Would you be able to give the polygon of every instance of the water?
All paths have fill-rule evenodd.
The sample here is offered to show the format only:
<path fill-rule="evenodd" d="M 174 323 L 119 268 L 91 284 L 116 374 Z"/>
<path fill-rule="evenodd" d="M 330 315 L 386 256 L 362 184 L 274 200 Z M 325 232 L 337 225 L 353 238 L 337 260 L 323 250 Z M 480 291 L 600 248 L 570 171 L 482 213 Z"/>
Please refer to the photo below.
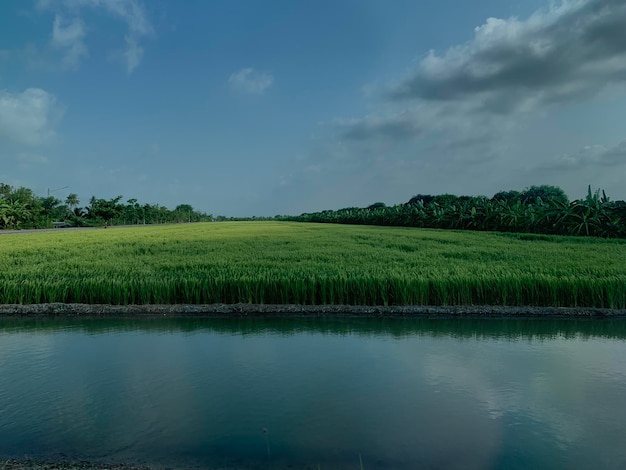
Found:
<path fill-rule="evenodd" d="M 0 320 L 0 457 L 135 463 L 185 468 L 318 469 L 359 469 L 361 460 L 364 469 L 475 468 L 626 468 L 626 340 L 626 320 L 438 320 L 388 319 L 230 319 Z"/>

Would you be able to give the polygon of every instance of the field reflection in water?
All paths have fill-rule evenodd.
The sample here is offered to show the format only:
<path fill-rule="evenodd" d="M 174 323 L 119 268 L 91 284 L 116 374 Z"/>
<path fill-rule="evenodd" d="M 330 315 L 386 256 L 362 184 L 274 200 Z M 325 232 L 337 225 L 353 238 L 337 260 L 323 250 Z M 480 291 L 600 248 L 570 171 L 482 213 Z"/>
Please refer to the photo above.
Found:
<path fill-rule="evenodd" d="M 365 469 L 458 468 L 611 468 L 626 466 L 626 449 L 621 445 L 626 431 L 626 341 L 626 320 L 523 320 L 375 318 L 259 319 L 12 319 L 0 320 L 0 456 L 157 464 L 181 467 L 269 468 L 359 468 L 359 455 Z"/>

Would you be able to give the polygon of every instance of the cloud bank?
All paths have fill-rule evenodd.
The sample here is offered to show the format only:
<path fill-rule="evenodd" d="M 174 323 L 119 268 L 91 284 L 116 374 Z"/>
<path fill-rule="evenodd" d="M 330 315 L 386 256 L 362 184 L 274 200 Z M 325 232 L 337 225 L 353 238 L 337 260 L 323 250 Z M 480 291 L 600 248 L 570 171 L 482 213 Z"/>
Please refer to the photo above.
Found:
<path fill-rule="evenodd" d="M 440 119 L 452 112 L 455 116 L 476 119 L 478 115 L 494 115 L 496 123 L 504 115 L 515 115 L 552 106 L 579 102 L 590 98 L 609 88 L 626 85 L 626 3 L 621 0 L 569 0 L 545 10 L 540 10 L 526 20 L 489 18 L 485 23 L 475 29 L 473 39 L 467 43 L 452 47 L 440 55 L 431 50 L 412 73 L 392 86 L 387 94 L 387 106 L 392 112 L 383 110 L 381 114 L 354 120 L 351 128 L 344 129 L 346 136 L 364 138 L 385 135 L 395 139 L 399 133 L 414 136 L 422 135 L 432 129 L 434 117 Z"/>
<path fill-rule="evenodd" d="M 621 0 L 571 0 L 536 13 L 526 20 L 489 18 L 485 24 L 476 28 L 474 38 L 466 44 L 450 48 L 442 56 L 431 50 L 413 73 L 393 88 L 390 94 L 395 100 L 419 99 L 428 101 L 477 100 L 486 112 L 507 113 L 550 104 L 577 101 L 598 93 L 610 85 L 626 83 L 626 4 Z"/>
<path fill-rule="evenodd" d="M 626 3 L 622 0 L 565 0 L 538 11 L 526 18 L 488 19 L 474 30 L 470 40 L 443 51 L 430 51 L 404 76 L 376 93 L 367 95 L 369 113 L 363 116 L 334 118 L 322 127 L 330 133 L 328 141 L 296 164 L 300 167 L 284 180 L 304 193 L 307 187 L 312 201 L 330 194 L 328 208 L 337 197 L 350 197 L 356 204 L 385 198 L 403 200 L 418 192 L 452 192 L 468 194 L 491 194 L 499 190 L 545 183 L 546 172 L 557 168 L 570 169 L 583 167 L 595 170 L 588 180 L 555 171 L 550 171 L 548 183 L 586 188 L 588 183 L 610 181 L 610 168 L 626 162 L 625 144 L 592 146 L 577 152 L 587 138 L 584 131 L 573 135 L 561 130 L 555 119 L 566 120 L 567 109 L 576 105 L 579 117 L 585 104 L 609 95 L 623 98 L 626 85 Z M 625 133 L 611 138 L 618 142 L 626 139 Z M 309 210 L 326 206 L 317 202 Z"/>

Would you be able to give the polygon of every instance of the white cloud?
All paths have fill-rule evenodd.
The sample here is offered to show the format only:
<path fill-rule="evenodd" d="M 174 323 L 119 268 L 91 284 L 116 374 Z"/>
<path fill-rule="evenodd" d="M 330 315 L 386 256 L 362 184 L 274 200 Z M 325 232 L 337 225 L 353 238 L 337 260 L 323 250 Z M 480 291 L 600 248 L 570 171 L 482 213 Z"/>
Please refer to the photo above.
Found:
<path fill-rule="evenodd" d="M 37 88 L 30 88 L 21 93 L 13 94 L 5 90 L 0 91 L 0 141 L 9 141 L 32 146 L 41 145 L 54 136 L 52 128 L 55 115 L 59 112 L 55 97 L 44 90 Z"/>
<path fill-rule="evenodd" d="M 88 56 L 87 48 L 83 40 L 85 35 L 85 30 L 83 22 L 78 18 L 74 18 L 68 21 L 64 20 L 60 15 L 56 15 L 54 20 L 52 38 L 51 43 L 54 48 L 65 50 L 65 56 L 63 60 L 65 66 L 69 68 L 77 68 L 81 59 Z"/>
<path fill-rule="evenodd" d="M 132 73 L 136 69 L 140 63 L 143 56 L 144 50 L 138 43 L 135 37 L 131 35 L 126 35 L 125 39 L 127 47 L 123 54 L 125 59 L 128 73 Z"/>
<path fill-rule="evenodd" d="M 621 0 L 564 0 L 561 4 L 536 13 L 526 20 L 488 18 L 485 24 L 475 28 L 474 38 L 465 44 L 452 47 L 442 54 L 430 51 L 410 76 L 394 86 L 391 94 L 396 100 L 418 99 L 430 101 L 444 101 L 474 99 L 480 103 L 485 111 L 505 113 L 558 103 L 573 102 L 598 93 L 610 85 L 626 83 L 626 27 L 626 4 Z"/>
<path fill-rule="evenodd" d="M 88 6 L 95 7 L 102 7 L 110 14 L 117 17 L 127 24 L 128 30 L 124 38 L 126 47 L 122 55 L 125 61 L 128 73 L 132 73 L 137 68 L 140 63 L 144 53 L 144 48 L 139 44 L 142 37 L 149 36 L 154 33 L 153 27 L 148 19 L 144 6 L 139 0 L 80 0 L 80 2 Z"/>
<path fill-rule="evenodd" d="M 154 34 L 154 30 L 149 20 L 143 3 L 139 0 L 39 0 L 36 7 L 41 10 L 52 10 L 56 12 L 53 28 L 52 46 L 67 49 L 67 53 L 64 59 L 65 64 L 77 68 L 81 58 L 88 56 L 87 47 L 84 40 L 86 35 L 84 22 L 81 16 L 82 10 L 86 8 L 102 11 L 126 24 L 127 30 L 124 36 L 125 47 L 121 55 L 125 62 L 128 73 L 132 73 L 139 65 L 143 56 L 144 49 L 141 45 L 141 40 Z M 72 18 L 68 20 L 63 20 L 67 16 Z"/>
<path fill-rule="evenodd" d="M 241 91 L 253 94 L 262 94 L 273 84 L 274 78 L 270 73 L 258 71 L 252 68 L 245 68 L 233 74 L 229 77 L 228 83 L 234 88 Z"/>
<path fill-rule="evenodd" d="M 545 114 L 555 107 L 584 102 L 612 86 L 614 90 L 624 91 L 626 81 L 626 3 L 621 0 L 565 0 L 559 4 L 537 12 L 526 19 L 511 18 L 507 19 L 488 18 L 484 24 L 475 28 L 473 38 L 467 43 L 451 47 L 441 55 L 431 50 L 408 77 L 391 86 L 386 100 L 365 117 L 335 121 L 340 137 L 358 147 L 357 152 L 363 154 L 361 142 L 369 144 L 387 142 L 396 151 L 404 145 L 406 155 L 412 150 L 416 158 L 438 164 L 447 159 L 467 164 L 496 159 L 503 161 L 510 139 L 540 112 Z M 610 163 L 605 156 L 602 163 Z"/>

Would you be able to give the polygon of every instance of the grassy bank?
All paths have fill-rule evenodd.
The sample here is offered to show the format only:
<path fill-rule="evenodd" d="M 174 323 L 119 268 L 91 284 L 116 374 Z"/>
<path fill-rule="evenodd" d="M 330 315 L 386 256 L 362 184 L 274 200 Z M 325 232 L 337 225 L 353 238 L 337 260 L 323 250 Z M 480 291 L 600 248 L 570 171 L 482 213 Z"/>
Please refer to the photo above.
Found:
<path fill-rule="evenodd" d="M 384 227 L 343 226 L 277 222 L 235 222 L 194 224 L 84 231 L 64 231 L 0 236 L 0 304 L 66 302 L 119 304 L 236 303 L 391 305 L 518 305 L 626 308 L 626 245 L 624 241 L 528 235 L 445 231 Z"/>

